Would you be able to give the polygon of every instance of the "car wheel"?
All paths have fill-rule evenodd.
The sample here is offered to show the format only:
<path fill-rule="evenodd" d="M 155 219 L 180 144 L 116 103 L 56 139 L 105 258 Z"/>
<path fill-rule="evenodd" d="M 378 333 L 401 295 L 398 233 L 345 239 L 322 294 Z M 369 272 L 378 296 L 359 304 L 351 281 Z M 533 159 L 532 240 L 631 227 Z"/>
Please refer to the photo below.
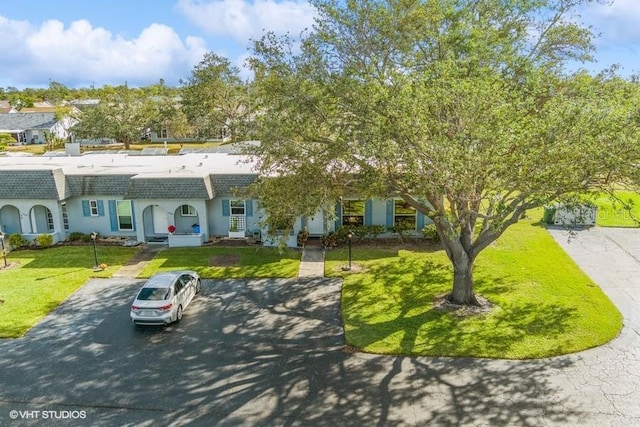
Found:
<path fill-rule="evenodd" d="M 199 278 L 196 283 L 196 288 L 195 293 L 198 294 L 200 293 L 201 289 L 201 281 Z"/>
<path fill-rule="evenodd" d="M 183 310 L 182 305 L 179 305 L 177 310 L 176 317 L 176 322 L 178 322 L 182 319 L 183 315 Z"/>

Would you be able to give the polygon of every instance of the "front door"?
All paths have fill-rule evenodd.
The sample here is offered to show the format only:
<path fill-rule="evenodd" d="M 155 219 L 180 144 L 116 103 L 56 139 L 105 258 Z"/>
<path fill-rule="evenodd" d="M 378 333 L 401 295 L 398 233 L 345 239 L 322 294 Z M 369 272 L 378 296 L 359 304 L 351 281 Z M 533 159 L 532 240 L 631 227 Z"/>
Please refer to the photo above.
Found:
<path fill-rule="evenodd" d="M 307 228 L 309 235 L 314 236 L 319 236 L 324 234 L 325 230 L 324 211 L 321 209 L 311 217 L 307 217 Z"/>
<path fill-rule="evenodd" d="M 168 221 L 167 214 L 164 209 L 157 205 L 152 206 L 153 230 L 154 234 L 166 234 L 168 229 L 169 224 Z"/>

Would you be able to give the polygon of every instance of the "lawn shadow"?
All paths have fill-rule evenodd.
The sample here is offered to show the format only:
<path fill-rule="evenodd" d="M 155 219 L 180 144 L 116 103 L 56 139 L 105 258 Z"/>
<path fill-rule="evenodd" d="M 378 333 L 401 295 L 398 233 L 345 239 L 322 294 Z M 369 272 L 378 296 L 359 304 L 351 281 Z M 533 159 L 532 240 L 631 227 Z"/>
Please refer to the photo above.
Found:
<path fill-rule="evenodd" d="M 489 311 L 462 315 L 460 311 L 443 310 L 435 305 L 436 301 L 451 290 L 452 273 L 448 265 L 435 262 L 408 258 L 399 260 L 393 269 L 388 269 L 383 265 L 372 266 L 361 277 L 351 277 L 343 290 L 343 313 L 348 344 L 355 348 L 375 352 L 374 348 L 384 348 L 392 354 L 416 355 L 473 356 L 479 354 L 491 354 L 501 358 L 506 354 L 518 354 L 519 347 L 536 340 L 563 335 L 570 341 L 569 326 L 579 313 L 577 309 L 550 302 L 530 303 L 526 302 L 500 306 L 500 296 L 513 290 L 517 283 L 506 277 L 484 277 L 476 280 L 476 294 L 487 298 L 492 306 Z M 545 351 L 555 354 L 556 349 L 534 348 L 539 353 L 524 355 L 529 358 L 550 356 Z M 372 285 L 379 284 L 391 284 L 381 290 L 372 290 Z M 400 333 L 399 348 L 392 344 L 397 341 Z"/>
<path fill-rule="evenodd" d="M 0 351 L 6 356 L 0 359 L 0 399 L 9 402 L 27 402 L 30 409 L 75 408 L 85 410 L 93 425 L 145 424 L 238 425 L 398 426 L 410 424 L 451 426 L 476 424 L 509 425 L 572 424 L 575 420 L 572 404 L 551 380 L 558 371 L 573 365 L 568 359 L 507 363 L 472 359 L 418 358 L 365 355 L 345 353 L 339 308 L 340 281 L 322 279 L 301 281 L 252 281 L 232 280 L 204 281 L 203 290 L 180 324 L 164 328 L 135 329 L 127 318 L 129 302 L 122 297 L 134 293 L 136 283 L 118 289 L 97 281 L 64 304 L 50 320 L 21 340 L 0 341 Z M 105 310 L 98 318 L 95 309 L 82 308 L 92 294 Z"/>

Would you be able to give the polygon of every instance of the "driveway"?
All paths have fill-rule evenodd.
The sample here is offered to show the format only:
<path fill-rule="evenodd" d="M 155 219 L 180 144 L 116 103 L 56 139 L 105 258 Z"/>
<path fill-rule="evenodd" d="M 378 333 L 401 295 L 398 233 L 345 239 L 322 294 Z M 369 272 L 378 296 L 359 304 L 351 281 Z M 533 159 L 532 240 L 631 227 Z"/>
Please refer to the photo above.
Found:
<path fill-rule="evenodd" d="M 68 416 L 58 425 L 167 425 L 278 426 L 282 425 L 373 426 L 435 425 L 440 426 L 567 426 L 640 425 L 640 337 L 637 332 L 640 295 L 635 277 L 640 270 L 640 230 L 594 230 L 582 232 L 566 246 L 566 234 L 558 229 L 550 231 L 593 278 L 600 282 L 625 314 L 625 328 L 619 338 L 605 346 L 569 356 L 530 361 L 394 357 L 345 353 L 339 310 L 340 282 L 325 279 L 204 281 L 203 294 L 189 307 L 181 324 L 165 328 L 135 329 L 128 320 L 128 304 L 139 284 L 120 279 L 90 281 L 22 339 L 0 341 L 0 424 L 5 425 L 43 424 L 36 411 L 57 411 L 48 415 Z M 69 420 L 74 413 L 84 413 L 84 419 Z M 10 410 L 22 411 L 12 423 Z"/>

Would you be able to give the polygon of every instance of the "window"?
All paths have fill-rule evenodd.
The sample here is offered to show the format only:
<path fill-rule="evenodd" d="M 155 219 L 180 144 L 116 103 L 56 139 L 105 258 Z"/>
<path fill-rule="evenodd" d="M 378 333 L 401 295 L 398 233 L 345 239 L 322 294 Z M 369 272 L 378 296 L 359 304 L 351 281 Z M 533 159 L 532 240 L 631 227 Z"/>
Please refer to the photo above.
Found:
<path fill-rule="evenodd" d="M 197 212 L 196 212 L 195 208 L 190 205 L 182 205 L 181 208 L 181 216 L 197 216 Z"/>
<path fill-rule="evenodd" d="M 364 225 L 365 207 L 365 200 L 344 200 L 342 207 L 342 225 L 349 226 L 359 226 Z"/>
<path fill-rule="evenodd" d="M 117 201 L 117 214 L 118 224 L 119 230 L 133 230 L 133 226 L 132 207 L 130 200 L 125 200 L 123 201 Z"/>
<path fill-rule="evenodd" d="M 89 200 L 90 216 L 99 216 L 99 213 L 98 204 L 97 200 Z"/>
<path fill-rule="evenodd" d="M 231 215 L 245 215 L 245 201 L 243 200 L 231 200 L 230 203 L 230 211 Z"/>
<path fill-rule="evenodd" d="M 401 227 L 407 230 L 416 230 L 416 210 L 404 201 L 402 200 L 394 200 L 394 227 Z"/>
<path fill-rule="evenodd" d="M 168 138 L 168 133 L 166 128 L 162 127 L 157 130 L 157 138 L 165 139 Z"/>
<path fill-rule="evenodd" d="M 47 208 L 46 207 L 47 226 L 49 232 L 53 232 L 54 230 L 54 224 L 53 217 L 51 211 Z"/>
<path fill-rule="evenodd" d="M 69 221 L 68 217 L 67 208 L 66 202 L 62 202 L 61 205 L 61 210 L 62 214 L 63 224 L 65 230 L 69 230 Z"/>

